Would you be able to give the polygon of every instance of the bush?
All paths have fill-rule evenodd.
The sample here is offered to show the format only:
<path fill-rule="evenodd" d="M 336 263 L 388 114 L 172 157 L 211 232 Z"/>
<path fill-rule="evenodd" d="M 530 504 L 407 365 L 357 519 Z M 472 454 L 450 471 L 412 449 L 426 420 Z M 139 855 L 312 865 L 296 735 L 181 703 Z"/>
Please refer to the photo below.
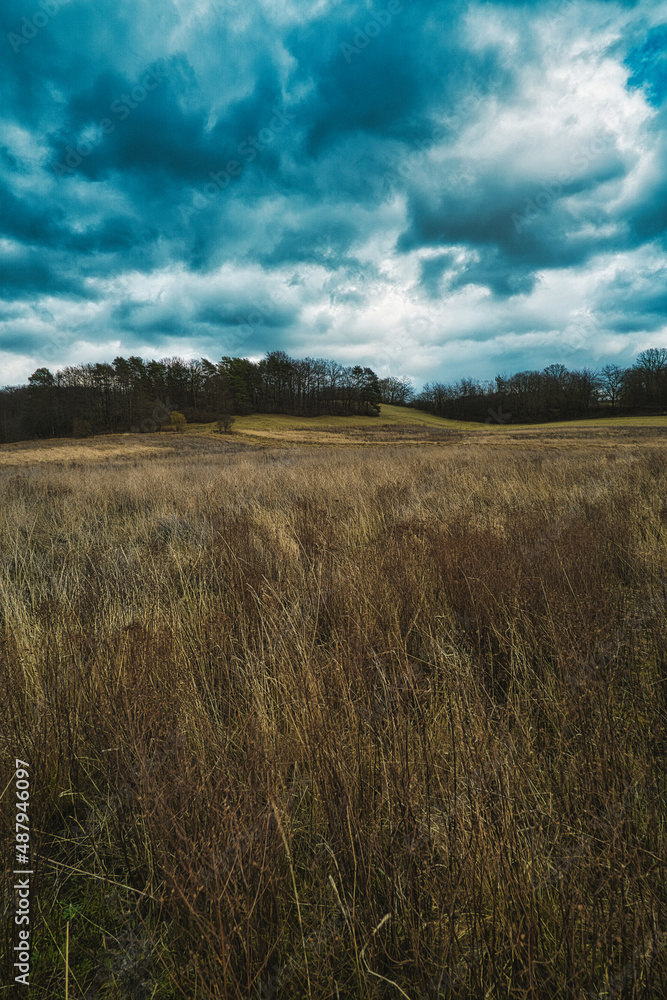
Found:
<path fill-rule="evenodd" d="M 230 414 L 224 414 L 217 418 L 217 433 L 231 433 L 234 422 L 234 417 Z"/>
<path fill-rule="evenodd" d="M 175 432 L 182 432 L 187 422 L 185 416 L 181 413 L 177 411 L 173 411 L 170 415 L 169 422 L 170 426 L 174 429 Z"/>

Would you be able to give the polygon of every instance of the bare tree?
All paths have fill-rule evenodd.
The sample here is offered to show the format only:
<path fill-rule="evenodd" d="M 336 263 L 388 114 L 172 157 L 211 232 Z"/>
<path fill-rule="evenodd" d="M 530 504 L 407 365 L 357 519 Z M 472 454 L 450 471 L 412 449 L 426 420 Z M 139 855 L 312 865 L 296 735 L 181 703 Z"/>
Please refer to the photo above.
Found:
<path fill-rule="evenodd" d="M 607 364 L 599 371 L 598 376 L 601 398 L 610 402 L 612 412 L 614 412 L 618 401 L 621 397 L 625 383 L 626 371 L 616 364 Z"/>

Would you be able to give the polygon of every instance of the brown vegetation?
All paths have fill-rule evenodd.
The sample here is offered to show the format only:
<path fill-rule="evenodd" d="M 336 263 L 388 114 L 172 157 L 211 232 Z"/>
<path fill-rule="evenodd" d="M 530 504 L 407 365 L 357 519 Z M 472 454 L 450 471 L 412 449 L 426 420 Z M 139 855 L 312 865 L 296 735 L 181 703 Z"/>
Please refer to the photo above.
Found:
<path fill-rule="evenodd" d="M 147 456 L 0 469 L 0 640 L 5 761 L 18 756 L 32 763 L 34 892 L 41 912 L 34 972 L 35 996 L 63 996 L 65 922 L 70 921 L 71 997 L 323 998 L 546 998 L 659 997 L 667 994 L 667 774 L 667 468 L 664 436 L 646 434 L 631 442 L 610 429 L 604 439 L 544 450 L 538 438 L 480 446 L 472 441 L 403 447 L 245 449 L 231 441 L 172 436 Z M 13 802 L 4 796 L 1 816 L 8 839 Z M 13 925 L 6 920 L 4 954 L 11 954 Z M 72 446 L 76 456 L 99 441 Z"/>

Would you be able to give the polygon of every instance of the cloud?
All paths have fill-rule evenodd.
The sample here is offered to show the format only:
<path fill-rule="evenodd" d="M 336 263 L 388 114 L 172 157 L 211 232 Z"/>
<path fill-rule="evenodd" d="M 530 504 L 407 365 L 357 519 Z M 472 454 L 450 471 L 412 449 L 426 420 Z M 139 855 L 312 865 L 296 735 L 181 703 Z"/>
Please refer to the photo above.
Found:
<path fill-rule="evenodd" d="M 454 2 L 450 0 L 308 0 L 211 0 L 89 4 L 83 0 L 8 0 L 1 13 L 7 69 L 0 84 L 0 329 L 5 371 L 22 380 L 49 355 L 51 366 L 138 352 L 218 357 L 231 351 L 255 355 L 274 349 L 367 364 L 416 378 L 490 377 L 500 368 L 593 363 L 605 348 L 628 360 L 648 336 L 664 344 L 667 194 L 665 31 L 658 2 Z"/>
<path fill-rule="evenodd" d="M 648 101 L 657 106 L 661 105 L 667 95 L 667 25 L 661 24 L 651 29 L 641 43 L 631 48 L 625 60 L 625 64 L 632 70 L 632 74 L 628 80 L 628 86 L 642 88 Z"/>

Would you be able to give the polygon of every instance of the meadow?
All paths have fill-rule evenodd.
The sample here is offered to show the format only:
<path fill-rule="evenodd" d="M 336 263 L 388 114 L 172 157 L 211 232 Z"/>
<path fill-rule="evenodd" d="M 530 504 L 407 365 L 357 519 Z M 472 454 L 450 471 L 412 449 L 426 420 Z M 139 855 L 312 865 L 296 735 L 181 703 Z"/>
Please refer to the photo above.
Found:
<path fill-rule="evenodd" d="M 525 427 L 457 424 L 435 418 L 398 419 L 383 407 L 383 419 L 340 418 L 304 427 L 290 418 L 241 417 L 230 436 L 193 426 L 184 432 L 12 444 L 0 448 L 0 638 L 3 770 L 0 815 L 3 843 L 14 843 L 14 758 L 30 762 L 33 938 L 30 997 L 66 997 L 104 1000 L 269 1000 L 274 997 L 436 1000 L 605 1000 L 667 996 L 667 419 Z M 2 995 L 13 993 L 13 855 L 4 851 Z"/>

